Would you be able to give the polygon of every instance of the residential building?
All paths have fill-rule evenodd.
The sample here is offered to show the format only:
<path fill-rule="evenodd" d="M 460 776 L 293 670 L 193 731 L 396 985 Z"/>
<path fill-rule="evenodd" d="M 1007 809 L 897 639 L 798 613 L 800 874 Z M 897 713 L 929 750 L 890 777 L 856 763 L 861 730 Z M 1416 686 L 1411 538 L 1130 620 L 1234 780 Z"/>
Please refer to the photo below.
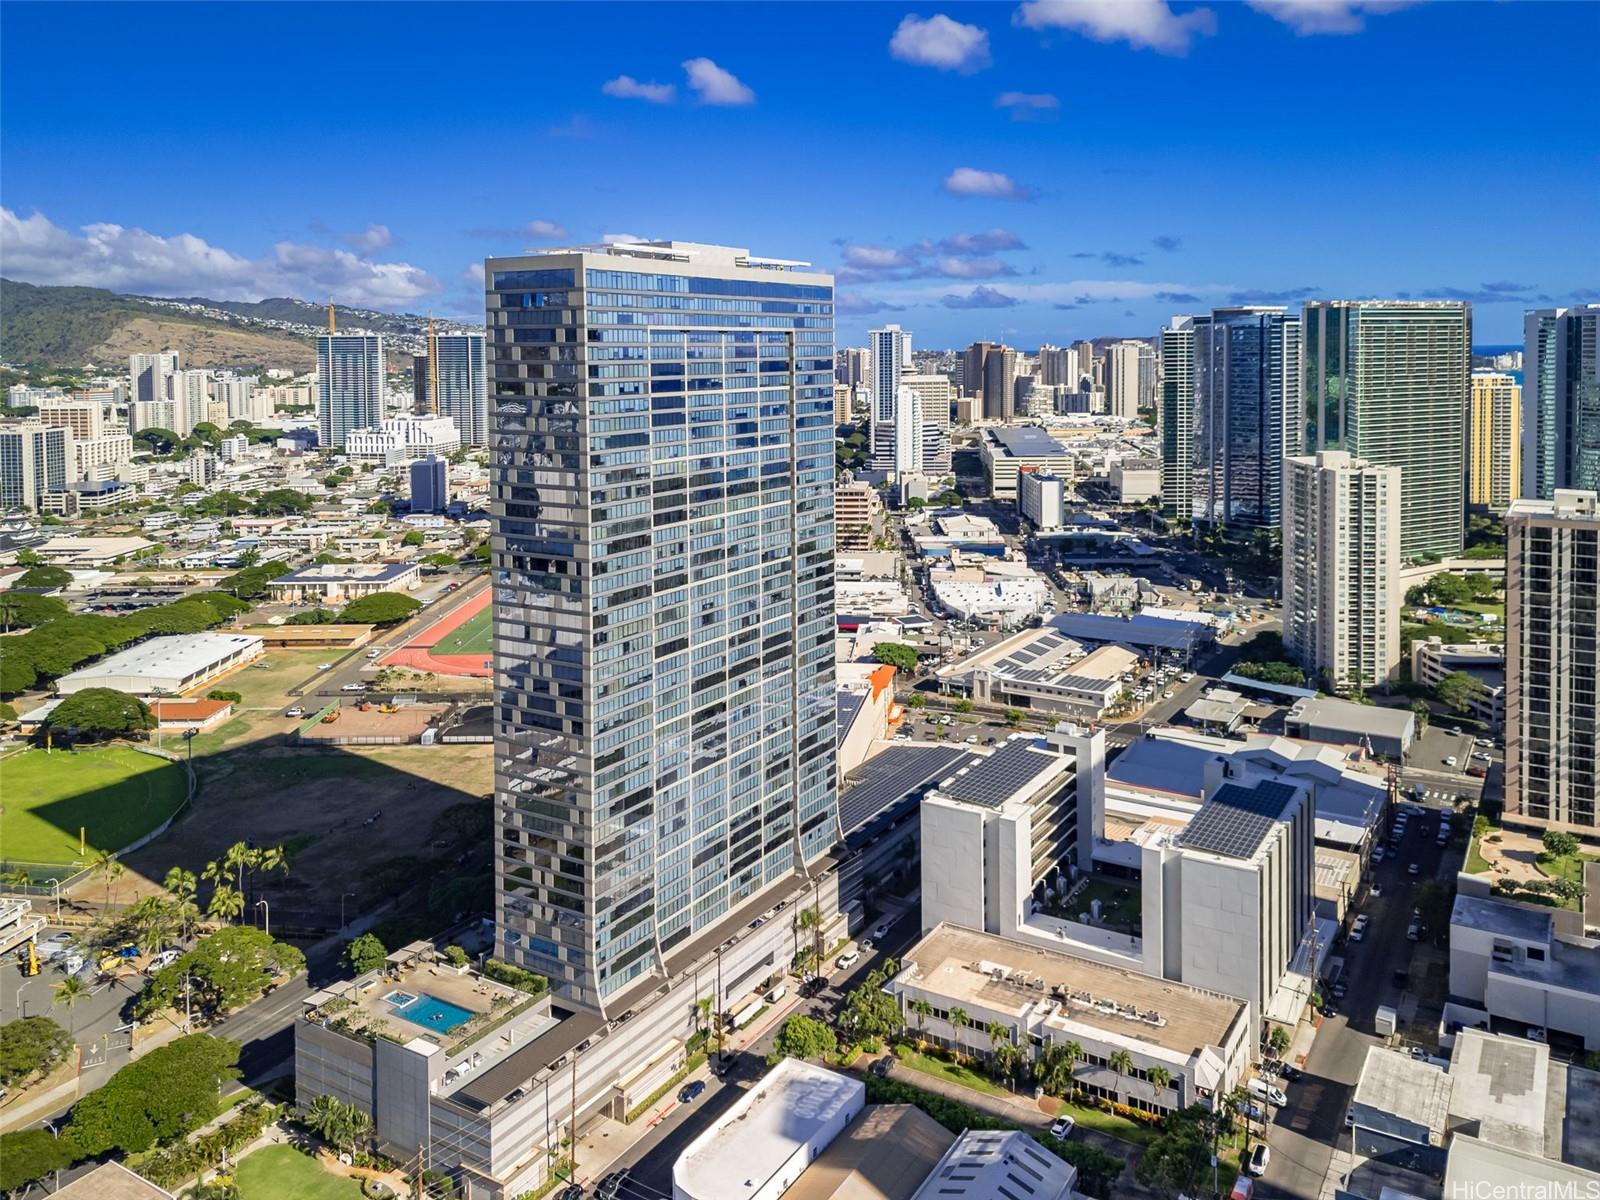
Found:
<path fill-rule="evenodd" d="M 270 417 L 271 411 L 265 392 L 260 396 L 252 378 L 222 372 L 213 381 L 214 399 L 223 405 L 228 422 L 243 420 L 256 424 Z"/>
<path fill-rule="evenodd" d="M 1600 774 L 1600 586 L 1600 500 L 1595 492 L 1557 489 L 1550 500 L 1521 499 L 1507 509 L 1507 588 L 1505 816 L 1508 822 L 1569 831 L 1591 837 L 1597 833 L 1597 778 Z"/>
<path fill-rule="evenodd" d="M 221 461 L 225 463 L 235 462 L 243 459 L 248 452 L 250 443 L 248 437 L 242 434 L 222 438 L 219 443 L 218 452 Z"/>
<path fill-rule="evenodd" d="M 454 422 L 462 445 L 488 446 L 490 438 L 490 422 L 485 355 L 485 337 L 482 333 L 430 334 L 431 353 L 427 363 L 429 412 Z"/>
<path fill-rule="evenodd" d="M 837 549 L 840 553 L 868 551 L 883 531 L 883 506 L 878 490 L 870 484 L 862 482 L 837 483 L 834 492 Z"/>
<path fill-rule="evenodd" d="M 1161 493 L 1163 513 L 1172 521 L 1185 524 L 1193 515 L 1192 475 L 1194 443 L 1195 356 L 1197 339 L 1195 317 L 1178 315 L 1161 333 L 1162 376 L 1160 409 L 1158 415 L 1161 452 Z"/>
<path fill-rule="evenodd" d="M 1557 489 L 1600 490 L 1600 302 L 1578 306 L 1534 310 L 1525 314 L 1524 384 L 1526 400 L 1522 432 L 1522 491 L 1527 498 L 1552 499 Z"/>
<path fill-rule="evenodd" d="M 188 470 L 188 481 L 198 487 L 205 488 L 216 481 L 218 469 L 218 457 L 209 451 L 197 450 L 190 455 L 185 464 Z"/>
<path fill-rule="evenodd" d="M 1600 1050 L 1600 949 L 1578 929 L 1559 933 L 1554 909 L 1458 893 L 1453 906 L 1450 925 L 1449 1010 L 1451 1018 L 1465 1023 L 1499 1021 L 1519 1022 L 1541 1035 L 1548 1030 L 1579 1040 L 1586 1051 Z"/>
<path fill-rule="evenodd" d="M 910 420 L 911 414 L 904 411 L 900 394 L 903 376 L 911 363 L 911 334 L 897 325 L 890 325 L 868 332 L 872 368 L 869 397 L 871 420 L 872 463 L 876 470 L 893 471 L 898 469 L 897 439 L 902 426 Z M 921 423 L 917 421 L 919 438 Z"/>
<path fill-rule="evenodd" d="M 1085 386 L 1091 390 L 1102 386 L 1101 357 L 1097 355 L 1095 346 L 1092 340 L 1080 340 L 1071 347 L 1076 352 L 1080 386 Z"/>
<path fill-rule="evenodd" d="M 950 427 L 953 389 L 948 377 L 941 374 L 904 373 L 901 379 L 901 387 L 909 389 L 919 397 L 923 435 L 920 471 L 930 476 L 943 476 L 951 471 Z"/>
<path fill-rule="evenodd" d="M 1042 470 L 1060 479 L 1071 480 L 1075 478 L 1076 457 L 1070 448 L 1038 426 L 1002 426 L 983 428 L 979 444 L 980 455 L 990 482 L 991 495 L 996 499 L 1016 501 L 1018 474 L 1025 469 Z"/>
<path fill-rule="evenodd" d="M 1283 459 L 1300 453 L 1300 318 L 1279 307 L 1222 308 L 1193 318 L 1193 394 L 1174 398 L 1193 407 L 1177 427 L 1190 429 L 1189 472 L 1192 490 L 1190 516 L 1214 526 L 1275 529 L 1283 523 L 1282 492 Z"/>
<path fill-rule="evenodd" d="M 854 389 L 850 384 L 835 383 L 833 388 L 834 402 L 834 425 L 852 424 L 853 420 L 853 399 Z"/>
<path fill-rule="evenodd" d="M 104 408 L 99 402 L 74 399 L 49 399 L 38 402 L 38 410 L 34 420 L 43 425 L 64 427 L 71 430 L 75 443 L 99 438 L 105 432 Z"/>
<path fill-rule="evenodd" d="M 872 348 L 868 347 L 849 347 L 840 350 L 835 377 L 838 382 L 850 387 L 870 386 L 872 355 Z"/>
<path fill-rule="evenodd" d="M 1306 304 L 1302 314 L 1303 402 L 1306 414 L 1303 448 L 1306 455 L 1321 450 L 1345 451 L 1375 466 L 1401 467 L 1400 554 L 1404 560 L 1428 553 L 1447 556 L 1461 553 L 1464 539 L 1464 490 L 1472 324 L 1470 305 L 1451 301 L 1319 301 Z"/>
<path fill-rule="evenodd" d="M 1400 655 L 1399 611 L 1402 598 L 1397 580 L 1403 534 L 1402 469 L 1392 466 L 1378 466 L 1341 451 L 1320 451 L 1317 455 L 1284 459 L 1283 490 L 1282 594 L 1285 648 L 1307 671 L 1325 678 L 1338 690 L 1371 686 L 1388 680 L 1398 667 Z"/>
<path fill-rule="evenodd" d="M 109 478 L 117 466 L 130 461 L 134 452 L 134 443 L 131 435 L 125 432 L 112 432 L 87 440 L 73 438 L 74 478 L 87 479 Z"/>
<path fill-rule="evenodd" d="M 173 402 L 175 420 L 179 423 L 172 427 L 174 431 L 187 437 L 197 425 L 209 419 L 211 373 L 206 370 L 189 369 L 175 371 L 167 375 L 168 398 Z"/>
<path fill-rule="evenodd" d="M 411 461 L 409 469 L 410 509 L 412 513 L 443 513 L 449 502 L 449 490 L 448 481 L 449 465 L 447 460 L 436 455 Z"/>
<path fill-rule="evenodd" d="M 317 336 L 317 359 L 316 402 L 319 421 L 320 444 L 326 448 L 344 448 L 351 431 L 372 429 L 383 419 L 385 365 L 382 335 L 329 333 Z"/>
<path fill-rule="evenodd" d="M 976 398 L 975 415 L 981 416 L 984 411 L 982 402 L 986 360 L 989 353 L 998 348 L 995 343 L 980 341 L 971 344 L 961 355 L 958 362 L 958 374 L 957 381 L 963 394 Z"/>
<path fill-rule="evenodd" d="M 832 276 L 724 246 L 659 241 L 488 260 L 487 318 L 498 453 L 492 472 L 498 707 L 496 735 L 499 877 L 497 954 L 546 976 L 561 1004 L 588 1012 L 627 1011 L 630 993 L 652 995 L 675 960 L 746 925 L 737 916 L 816 866 L 840 837 L 835 768 Z M 646 353 L 664 368 L 645 381 L 527 363 L 523 335 L 575 348 L 590 364 Z M 701 387 L 687 393 L 676 365 L 688 351 Z M 654 417 L 647 431 L 632 431 L 645 404 Z"/>
<path fill-rule="evenodd" d="M 453 419 L 448 416 L 404 414 L 383 419 L 375 428 L 348 431 L 344 445 L 346 454 L 353 459 L 380 462 L 401 462 L 428 455 L 447 455 L 461 448 L 461 435 Z"/>
<path fill-rule="evenodd" d="M 49 493 L 64 491 L 74 475 L 75 462 L 72 431 L 64 426 L 51 426 L 33 421 L 0 423 L 0 510 L 22 507 L 37 511 L 44 496 Z"/>
<path fill-rule="evenodd" d="M 1074 392 L 1079 390 L 1081 379 L 1077 350 L 1070 347 L 1061 347 L 1045 344 L 1040 347 L 1038 359 L 1040 383 L 1048 387 L 1059 386 Z"/>
<path fill-rule="evenodd" d="M 165 351 L 154 353 L 136 353 L 130 355 L 130 387 L 128 395 L 129 403 L 160 401 L 168 398 L 167 376 L 179 370 L 180 358 L 178 351 Z"/>
<path fill-rule="evenodd" d="M 179 406 L 169 399 L 158 399 L 150 401 L 136 401 L 129 405 L 130 432 L 135 434 L 146 429 L 158 429 L 177 434 L 176 426 L 182 422 Z"/>
<path fill-rule="evenodd" d="M 1108 346 L 1103 357 L 1104 367 L 1104 384 L 1107 400 L 1107 410 L 1110 415 L 1128 420 L 1137 419 L 1140 399 L 1141 351 L 1145 343 L 1134 341 L 1121 341 Z"/>
<path fill-rule="evenodd" d="M 892 408 L 892 432 L 887 444 L 891 454 L 888 469 L 892 471 L 902 500 L 909 498 L 906 487 L 911 478 L 922 473 L 924 452 L 924 424 L 922 396 L 913 389 L 902 384 L 895 390 Z"/>
<path fill-rule="evenodd" d="M 1061 478 L 1042 471 L 1024 468 L 1019 472 L 1017 484 L 1018 511 L 1039 531 L 1058 529 L 1066 523 L 1068 486 Z"/>
<path fill-rule="evenodd" d="M 262 656 L 264 644 L 259 636 L 233 633 L 207 632 L 201 634 L 153 637 L 56 679 L 56 692 L 65 696 L 90 688 L 108 688 L 138 696 L 176 696 L 203 685 Z"/>
<path fill-rule="evenodd" d="M 1208 1103 L 1242 1083 L 1252 1052 L 1248 1004 L 1225 994 L 1112 967 L 1077 954 L 1070 943 L 1051 946 L 948 923 L 937 923 L 901 957 L 901 970 L 883 986 L 900 1004 L 907 1027 L 919 1039 L 959 1050 L 965 1056 L 983 1059 L 996 1051 L 989 1025 L 998 1024 L 1004 1039 L 1019 1050 L 1023 1061 L 1036 1066 L 1045 1054 L 1076 1043 L 1080 1057 L 1069 1067 L 1073 1083 L 1088 1095 L 1156 1114 Z M 964 1190 L 954 1194 L 988 1198 L 1009 1192 Z M 1111 1065 L 1126 1054 L 1133 1068 L 1119 1071 Z M 963 1025 L 951 1021 L 957 1009 L 967 1015 Z"/>
<path fill-rule="evenodd" d="M 1495 513 L 1502 513 L 1514 499 L 1521 496 L 1521 387 L 1513 376 L 1496 372 L 1474 371 L 1471 376 L 1471 400 L 1468 439 L 1467 500 L 1469 506 L 1489 509 Z"/>

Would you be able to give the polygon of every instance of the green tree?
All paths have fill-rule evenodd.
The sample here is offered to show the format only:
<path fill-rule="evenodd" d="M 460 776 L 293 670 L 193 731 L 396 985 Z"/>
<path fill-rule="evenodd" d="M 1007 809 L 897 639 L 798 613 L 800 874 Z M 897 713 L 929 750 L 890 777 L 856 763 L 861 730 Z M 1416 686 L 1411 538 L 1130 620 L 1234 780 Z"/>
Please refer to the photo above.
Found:
<path fill-rule="evenodd" d="M 1168 1088 L 1172 1082 L 1172 1076 L 1169 1070 L 1161 1066 L 1154 1066 L 1146 1072 L 1147 1081 L 1155 1088 L 1158 1094 Z"/>
<path fill-rule="evenodd" d="M 155 728 L 156 721 L 149 707 L 139 698 L 108 688 L 88 688 L 68 696 L 48 716 L 42 726 L 58 736 L 65 733 L 79 739 L 97 740 L 145 732 Z"/>
<path fill-rule="evenodd" d="M 917 710 L 925 709 L 927 702 L 926 697 L 920 693 L 913 693 L 907 700 L 908 707 Z"/>
<path fill-rule="evenodd" d="M 1004 718 L 1007 724 L 1014 728 L 1020 726 L 1023 722 L 1024 718 L 1024 714 L 1020 709 L 1012 708 L 1007 708 L 1004 713 Z"/>
<path fill-rule="evenodd" d="M 1163 1195 L 1172 1196 L 1193 1192 L 1204 1178 L 1209 1181 L 1211 1141 L 1203 1118 L 1191 1118 L 1184 1113 L 1171 1114 L 1163 1121 L 1161 1133 L 1146 1147 L 1135 1170 L 1135 1176 L 1140 1184 Z"/>
<path fill-rule="evenodd" d="M 1475 704 L 1481 702 L 1488 694 L 1485 685 L 1476 677 L 1464 671 L 1453 671 L 1443 677 L 1434 688 L 1435 696 L 1442 703 L 1462 714 L 1471 712 Z"/>
<path fill-rule="evenodd" d="M 1577 854 L 1580 848 L 1580 844 L 1576 836 L 1567 832 L 1556 830 L 1546 830 L 1542 836 L 1542 844 L 1545 852 L 1552 857 L 1567 857 Z"/>
<path fill-rule="evenodd" d="M 104 881 L 106 886 L 105 905 L 109 911 L 110 895 L 113 884 L 125 874 L 126 868 L 119 860 L 115 852 L 107 850 L 98 852 L 90 864 L 89 870 L 91 875 Z"/>
<path fill-rule="evenodd" d="M 71 1034 L 52 1019 L 41 1015 L 13 1020 L 0 1028 L 0 1083 L 9 1087 L 25 1083 L 37 1075 L 46 1074 L 62 1062 L 74 1044 Z"/>
<path fill-rule="evenodd" d="M 919 1045 L 922 1039 L 922 1034 L 927 1017 L 933 1014 L 933 1005 L 924 998 L 918 997 L 910 1002 L 908 1006 L 916 1021 Z"/>
<path fill-rule="evenodd" d="M 1134 1066 L 1131 1054 L 1124 1050 L 1119 1050 L 1112 1053 L 1107 1060 L 1107 1066 L 1120 1078 L 1133 1070 Z"/>
<path fill-rule="evenodd" d="M 1431 707 L 1425 699 L 1417 698 L 1411 703 L 1411 709 L 1419 729 L 1426 729 L 1431 720 Z"/>
<path fill-rule="evenodd" d="M 219 1110 L 222 1083 L 237 1077 L 238 1045 L 225 1039 L 195 1033 L 150 1052 L 119 1070 L 106 1084 L 83 1097 L 73 1109 L 67 1133 L 86 1155 L 96 1156 L 115 1150 L 135 1154 L 205 1123 Z"/>
<path fill-rule="evenodd" d="M 281 488 L 267 491 L 257 498 L 253 506 L 253 511 L 260 516 L 297 515 L 310 511 L 314 503 L 312 496 L 289 488 Z"/>
<path fill-rule="evenodd" d="M 91 995 L 91 990 L 78 976 L 72 975 L 64 978 L 53 985 L 53 1003 L 64 1008 L 68 1012 L 69 1030 L 76 1024 L 72 1018 L 73 1009 Z"/>
<path fill-rule="evenodd" d="M 1268 1036 L 1268 1049 L 1275 1056 L 1281 1056 L 1289 1047 L 1292 1040 L 1288 1030 L 1284 1026 L 1274 1024 Z"/>
<path fill-rule="evenodd" d="M 917 652 L 914 647 L 903 643 L 883 642 L 874 645 L 872 653 L 877 662 L 894 666 L 898 670 L 910 673 L 915 672 L 918 662 Z"/>
<path fill-rule="evenodd" d="M 874 970 L 864 983 L 849 993 L 841 1020 L 853 1039 L 858 1040 L 869 1038 L 886 1039 L 900 1032 L 903 1024 L 899 1007 L 894 998 L 882 989 L 886 977 L 883 972 Z"/>
<path fill-rule="evenodd" d="M 971 1017 L 963 1007 L 954 1007 L 949 1012 L 947 1019 L 952 1028 L 952 1052 L 958 1065 L 962 1059 L 962 1048 L 961 1031 L 971 1024 Z"/>
<path fill-rule="evenodd" d="M 387 956 L 387 951 L 383 943 L 371 933 L 365 933 L 352 940 L 347 946 L 344 957 L 348 965 L 359 975 L 383 967 Z"/>
<path fill-rule="evenodd" d="M 333 624 L 339 622 L 339 614 L 333 610 L 320 607 L 299 611 L 286 618 L 285 625 L 306 626 Z"/>
<path fill-rule="evenodd" d="M 0 1136 L 0 1190 L 20 1197 L 26 1195 L 30 1185 L 60 1170 L 68 1169 L 83 1156 L 71 1138 L 58 1138 L 45 1128 L 20 1129 Z"/>
<path fill-rule="evenodd" d="M 969 698 L 963 697 L 957 701 L 953 707 L 957 713 L 965 715 L 971 713 L 974 709 L 974 704 Z"/>
<path fill-rule="evenodd" d="M 72 582 L 72 574 L 64 568 L 53 566 L 40 566 L 31 568 L 18 577 L 12 586 L 25 589 L 55 590 L 66 586 Z"/>
<path fill-rule="evenodd" d="M 242 693 L 235 690 L 221 689 L 214 689 L 207 692 L 207 698 L 212 700 L 227 701 L 237 704 L 243 701 Z"/>
<path fill-rule="evenodd" d="M 391 625 L 406 620 L 421 608 L 420 603 L 414 598 L 395 592 L 378 592 L 355 600 L 346 605 L 340 615 L 340 623 Z"/>
<path fill-rule="evenodd" d="M 425 536 L 421 531 L 415 530 L 410 530 L 402 537 L 402 544 L 406 546 L 420 546 L 424 544 L 425 540 Z"/>
<path fill-rule="evenodd" d="M 249 926 L 229 926 L 204 938 L 197 946 L 151 976 L 133 1007 L 136 1018 L 143 1020 L 168 1009 L 182 1007 L 186 993 L 192 1008 L 211 1016 L 220 1016 L 254 1002 L 271 986 L 299 973 L 305 966 L 304 954 L 292 945 L 275 940 L 263 931 Z"/>
<path fill-rule="evenodd" d="M 804 1059 L 817 1058 L 837 1051 L 837 1039 L 832 1029 L 820 1021 L 802 1014 L 789 1016 L 782 1024 L 774 1043 L 773 1062 L 786 1056 Z"/>

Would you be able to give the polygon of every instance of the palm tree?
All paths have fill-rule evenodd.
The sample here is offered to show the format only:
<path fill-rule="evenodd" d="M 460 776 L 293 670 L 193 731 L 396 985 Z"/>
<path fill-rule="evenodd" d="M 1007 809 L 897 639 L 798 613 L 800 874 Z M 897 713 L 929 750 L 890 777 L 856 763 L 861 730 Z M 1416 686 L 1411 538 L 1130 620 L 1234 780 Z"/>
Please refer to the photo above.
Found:
<path fill-rule="evenodd" d="M 152 895 L 143 897 L 135 903 L 130 912 L 139 941 L 148 948 L 157 951 L 164 949 L 169 942 L 177 916 L 174 904 L 159 896 Z"/>
<path fill-rule="evenodd" d="M 20 618 L 21 612 L 21 607 L 15 597 L 0 595 L 0 626 L 5 632 L 9 632 L 12 624 Z"/>
<path fill-rule="evenodd" d="M 820 970 L 822 955 L 821 941 L 822 929 L 822 919 L 819 910 L 813 905 L 799 912 L 797 919 L 797 929 L 801 931 L 810 931 L 813 935 L 813 951 L 814 965 Z"/>
<path fill-rule="evenodd" d="M 705 1034 L 709 1037 L 709 1026 L 712 1004 L 712 997 L 703 997 L 695 1000 L 696 1018 L 696 1023 Z"/>
<path fill-rule="evenodd" d="M 96 855 L 89 868 L 93 875 L 104 880 L 106 884 L 106 896 L 105 907 L 109 909 L 112 884 L 124 874 L 126 869 L 113 852 L 103 851 Z"/>
<path fill-rule="evenodd" d="M 926 1018 L 932 1014 L 933 1008 L 932 1004 L 924 998 L 920 997 L 911 1001 L 908 1007 L 915 1016 L 918 1034 L 919 1049 L 923 1042 L 922 1034 Z"/>
<path fill-rule="evenodd" d="M 1170 1086 L 1172 1082 L 1172 1077 L 1169 1070 L 1160 1066 L 1156 1066 L 1149 1069 L 1146 1074 L 1146 1078 L 1158 1094 Z"/>
<path fill-rule="evenodd" d="M 1107 1060 L 1107 1066 L 1114 1071 L 1119 1080 L 1118 1089 L 1119 1094 L 1121 1090 L 1120 1079 L 1132 1070 L 1134 1065 L 1130 1053 L 1124 1050 L 1119 1050 L 1112 1053 Z"/>
<path fill-rule="evenodd" d="M 75 1023 L 71 1016 L 72 1011 L 79 1002 L 89 997 L 91 989 L 76 975 L 67 977 L 53 985 L 54 997 L 53 1002 L 65 1008 L 69 1015 L 69 1032 L 75 1032 Z"/>
<path fill-rule="evenodd" d="M 952 1051 L 958 1064 L 962 1058 L 960 1032 L 971 1023 L 969 1014 L 962 1007 L 957 1007 L 950 1010 L 948 1020 L 952 1028 Z"/>
<path fill-rule="evenodd" d="M 198 915 L 198 907 L 196 903 L 197 880 L 193 872 L 174 866 L 166 873 L 163 887 L 173 898 L 173 911 L 179 923 L 181 937 L 187 938 L 193 921 Z"/>
<path fill-rule="evenodd" d="M 227 922 L 238 918 L 244 909 L 245 903 L 243 895 L 233 887 L 224 884 L 216 887 L 213 892 L 207 908 L 207 915 L 213 919 Z"/>
<path fill-rule="evenodd" d="M 222 861 L 231 882 L 236 880 L 235 885 L 243 897 L 246 889 L 246 871 L 253 871 L 259 860 L 259 852 L 251 848 L 244 841 L 239 841 L 229 847 Z"/>

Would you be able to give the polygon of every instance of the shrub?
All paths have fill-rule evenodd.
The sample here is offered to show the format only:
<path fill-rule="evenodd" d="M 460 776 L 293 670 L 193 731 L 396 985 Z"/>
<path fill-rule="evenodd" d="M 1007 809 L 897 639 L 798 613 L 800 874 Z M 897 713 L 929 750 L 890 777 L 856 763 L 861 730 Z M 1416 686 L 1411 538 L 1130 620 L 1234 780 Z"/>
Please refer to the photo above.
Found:
<path fill-rule="evenodd" d="M 529 970 L 492 958 L 484 962 L 483 973 L 486 977 L 530 994 L 537 995 L 542 994 L 548 986 L 548 979 Z"/>

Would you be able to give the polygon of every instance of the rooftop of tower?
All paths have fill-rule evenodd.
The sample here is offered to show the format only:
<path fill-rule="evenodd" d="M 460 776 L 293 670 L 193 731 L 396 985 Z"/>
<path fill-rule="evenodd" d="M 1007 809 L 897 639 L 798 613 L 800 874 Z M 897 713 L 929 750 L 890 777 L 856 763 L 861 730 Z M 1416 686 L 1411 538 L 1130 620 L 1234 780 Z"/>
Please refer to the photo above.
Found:
<path fill-rule="evenodd" d="M 745 248 L 670 240 L 622 242 L 531 249 L 528 254 L 545 256 L 577 253 L 600 254 L 619 257 L 709 265 L 780 271 L 808 270 L 811 266 L 810 262 L 754 256 Z"/>

